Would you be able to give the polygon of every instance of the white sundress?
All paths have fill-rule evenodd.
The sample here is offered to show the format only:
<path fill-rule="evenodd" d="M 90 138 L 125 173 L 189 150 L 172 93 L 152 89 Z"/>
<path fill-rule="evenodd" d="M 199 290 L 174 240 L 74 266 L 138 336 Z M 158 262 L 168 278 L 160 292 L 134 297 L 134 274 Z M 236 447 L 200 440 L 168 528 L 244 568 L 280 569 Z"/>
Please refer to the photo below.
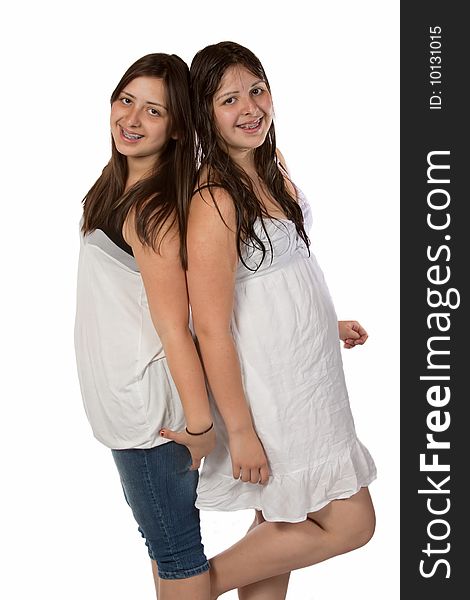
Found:
<path fill-rule="evenodd" d="M 219 413 L 214 406 L 217 447 L 204 461 L 200 477 L 196 506 L 200 509 L 230 511 L 251 508 L 261 510 L 266 521 L 300 522 L 306 519 L 307 513 L 317 511 L 334 499 L 348 498 L 377 477 L 374 461 L 356 435 L 343 373 L 337 318 L 323 274 L 315 258 L 298 235 L 293 222 L 286 220 L 264 219 L 273 248 L 272 255 L 266 242 L 268 252 L 258 271 L 250 271 L 239 261 L 236 279 L 232 331 L 239 358 L 244 388 L 257 433 L 267 454 L 271 476 L 267 485 L 246 483 L 233 479 L 227 432 Z M 304 196 L 299 191 L 299 202 L 304 214 L 305 230 L 309 229 L 312 223 L 311 210 Z M 244 260 L 251 267 L 259 264 L 262 252 L 252 248 L 245 253 Z M 256 230 L 261 239 L 266 240 L 260 220 Z"/>

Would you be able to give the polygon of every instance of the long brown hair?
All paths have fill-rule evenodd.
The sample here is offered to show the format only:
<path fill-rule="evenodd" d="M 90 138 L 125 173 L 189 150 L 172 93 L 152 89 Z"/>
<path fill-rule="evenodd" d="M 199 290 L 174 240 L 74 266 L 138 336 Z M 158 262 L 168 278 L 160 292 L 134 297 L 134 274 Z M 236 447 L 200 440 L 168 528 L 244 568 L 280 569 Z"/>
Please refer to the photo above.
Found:
<path fill-rule="evenodd" d="M 237 224 L 237 251 L 240 259 L 246 267 L 250 268 L 243 259 L 243 248 L 250 245 L 260 250 L 262 254 L 261 265 L 267 253 L 266 247 L 256 232 L 254 225 L 259 218 L 272 253 L 272 245 L 262 217 L 267 217 L 264 207 L 256 195 L 251 180 L 245 171 L 231 159 L 215 123 L 213 105 L 213 99 L 223 76 L 229 66 L 240 65 L 265 82 L 270 93 L 271 89 L 265 71 L 259 59 L 248 49 L 236 43 L 227 41 L 206 47 L 198 52 L 193 59 L 190 69 L 191 90 L 197 139 L 197 151 L 200 162 L 200 173 L 204 171 L 204 180 L 198 189 L 222 187 L 229 193 L 234 202 Z M 304 228 L 302 211 L 298 203 L 288 192 L 284 177 L 280 170 L 276 152 L 276 144 L 274 123 L 272 123 L 265 140 L 254 152 L 254 160 L 257 173 L 288 219 L 294 223 L 298 234 L 308 247 L 309 240 Z"/>
<path fill-rule="evenodd" d="M 157 250 L 161 241 L 160 233 L 164 224 L 166 232 L 176 221 L 179 227 L 180 239 L 184 240 L 186 233 L 185 208 L 192 193 L 195 170 L 195 144 L 189 90 L 189 68 L 179 56 L 159 53 L 143 56 L 128 68 L 111 95 L 111 104 L 118 99 L 122 91 L 131 81 L 140 76 L 155 77 L 163 80 L 166 88 L 171 131 L 177 137 L 169 140 L 151 174 L 138 182 L 124 193 L 128 171 L 126 157 L 119 153 L 112 138 L 112 156 L 101 175 L 84 198 L 84 216 L 82 229 L 85 234 L 99 228 L 109 228 L 120 233 L 130 209 L 135 210 L 135 224 L 137 234 L 141 242 Z M 185 244 L 181 243 L 181 263 L 186 263 Z"/>

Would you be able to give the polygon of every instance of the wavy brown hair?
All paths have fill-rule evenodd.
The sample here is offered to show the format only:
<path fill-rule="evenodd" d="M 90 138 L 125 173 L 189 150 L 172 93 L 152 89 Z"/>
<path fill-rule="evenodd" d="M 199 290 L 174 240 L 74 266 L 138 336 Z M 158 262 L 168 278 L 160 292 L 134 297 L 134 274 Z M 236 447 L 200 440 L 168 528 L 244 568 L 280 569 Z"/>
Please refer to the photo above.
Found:
<path fill-rule="evenodd" d="M 169 140 L 151 174 L 124 192 L 128 173 L 126 157 L 119 153 L 112 138 L 112 156 L 101 175 L 84 198 L 83 234 L 101 228 L 121 232 L 125 219 L 132 208 L 135 212 L 136 232 L 141 242 L 158 250 L 163 235 L 173 224 L 178 223 L 181 243 L 180 252 L 182 263 L 186 264 L 185 236 L 186 230 L 185 209 L 192 194 L 195 172 L 195 145 L 189 89 L 189 68 L 179 56 L 159 53 L 143 56 L 128 68 L 111 95 L 111 104 L 118 99 L 123 89 L 134 79 L 142 76 L 160 78 L 165 82 L 171 131 L 177 137 Z"/>
<path fill-rule="evenodd" d="M 197 152 L 200 163 L 199 173 L 204 173 L 204 181 L 199 181 L 198 191 L 208 187 L 217 209 L 217 204 L 211 190 L 215 187 L 221 187 L 229 193 L 233 200 L 236 213 L 237 229 L 237 252 L 242 263 L 252 271 L 258 269 L 267 254 L 267 249 L 254 228 L 255 222 L 260 219 L 272 253 L 272 245 L 263 220 L 267 215 L 262 203 L 256 195 L 251 180 L 245 171 L 231 159 L 215 123 L 213 104 L 213 99 L 219 87 L 222 78 L 228 68 L 235 65 L 240 65 L 265 82 L 270 93 L 271 89 L 265 71 L 259 59 L 248 49 L 236 43 L 227 41 L 208 46 L 198 52 L 193 59 L 190 69 L 191 92 L 195 125 L 197 137 Z M 294 223 L 298 234 L 308 247 L 310 242 L 304 228 L 302 211 L 297 201 L 289 194 L 276 153 L 276 144 L 274 123 L 272 123 L 265 140 L 254 152 L 254 160 L 257 173 L 288 219 Z M 255 269 L 251 269 L 244 261 L 242 249 L 248 245 L 258 249 L 262 252 L 261 262 Z M 189 205 L 185 213 L 188 218 Z"/>

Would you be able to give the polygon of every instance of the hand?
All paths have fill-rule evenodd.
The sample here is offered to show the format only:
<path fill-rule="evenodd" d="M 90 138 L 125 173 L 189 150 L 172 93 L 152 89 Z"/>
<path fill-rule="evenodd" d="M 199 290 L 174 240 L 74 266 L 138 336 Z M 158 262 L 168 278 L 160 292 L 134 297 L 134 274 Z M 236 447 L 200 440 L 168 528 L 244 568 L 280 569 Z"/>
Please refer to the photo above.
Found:
<path fill-rule="evenodd" d="M 172 440 L 179 444 L 184 445 L 188 448 L 192 458 L 191 470 L 195 470 L 199 468 L 202 458 L 206 456 L 215 448 L 216 438 L 214 427 L 208 432 L 201 435 L 190 435 L 185 430 L 177 432 L 167 429 L 162 429 L 159 434 L 166 439 Z"/>
<path fill-rule="evenodd" d="M 256 433 L 252 428 L 246 431 L 229 434 L 229 444 L 233 473 L 233 477 L 247 483 L 249 482 L 255 484 L 259 483 L 263 485 L 267 483 L 269 478 L 269 470 L 266 456 L 262 445 Z"/>
<path fill-rule="evenodd" d="M 339 338 L 344 342 L 344 348 L 349 349 L 353 348 L 357 345 L 363 345 L 369 337 L 365 329 L 356 321 L 338 321 Z"/>

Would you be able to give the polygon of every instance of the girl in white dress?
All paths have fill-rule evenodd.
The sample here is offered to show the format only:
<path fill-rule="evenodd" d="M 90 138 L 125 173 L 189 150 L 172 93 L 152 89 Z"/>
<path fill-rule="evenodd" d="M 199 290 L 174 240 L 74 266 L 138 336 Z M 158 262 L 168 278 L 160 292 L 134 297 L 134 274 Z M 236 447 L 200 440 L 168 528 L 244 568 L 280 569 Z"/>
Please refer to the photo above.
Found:
<path fill-rule="evenodd" d="M 311 213 L 305 198 L 289 179 L 282 156 L 276 150 L 270 89 L 263 67 L 253 53 L 237 44 L 225 42 L 202 49 L 191 64 L 191 82 L 201 165 L 198 184 L 188 212 L 188 284 L 194 324 L 208 381 L 216 404 L 217 447 L 205 460 L 198 488 L 197 507 L 210 510 L 256 509 L 256 516 L 250 531 L 239 543 L 211 560 L 212 598 L 236 587 L 242 600 L 277 600 L 285 597 L 291 571 L 362 546 L 371 538 L 374 528 L 374 511 L 367 487 L 376 476 L 373 460 L 356 435 L 343 374 L 338 333 L 348 349 L 364 342 L 368 335 L 357 322 L 338 322 L 324 278 L 312 252 L 307 232 L 311 225 Z"/>

